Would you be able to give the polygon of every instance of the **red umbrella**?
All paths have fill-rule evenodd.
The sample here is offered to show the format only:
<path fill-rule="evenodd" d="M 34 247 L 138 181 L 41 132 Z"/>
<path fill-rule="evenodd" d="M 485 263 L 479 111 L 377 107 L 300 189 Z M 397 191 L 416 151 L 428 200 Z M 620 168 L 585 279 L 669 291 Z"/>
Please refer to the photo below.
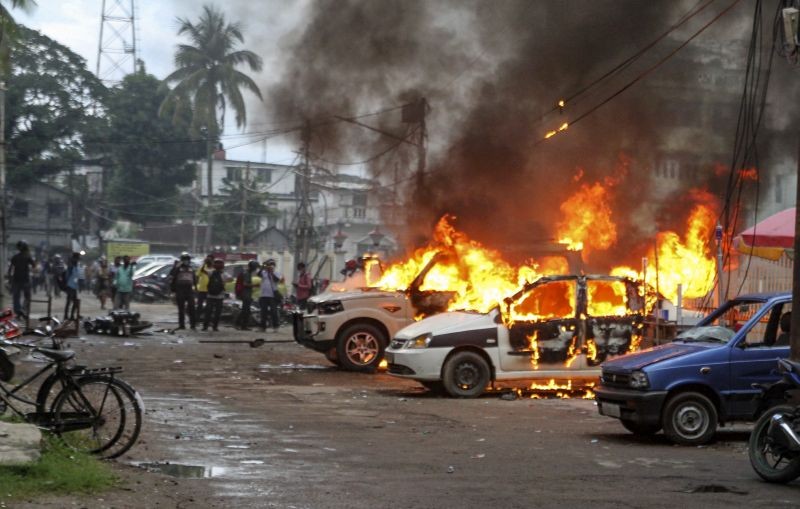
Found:
<path fill-rule="evenodd" d="M 788 249 L 793 250 L 795 229 L 795 208 L 789 208 L 766 218 L 740 234 L 739 250 L 744 253 L 749 253 L 766 258 L 776 260 Z"/>

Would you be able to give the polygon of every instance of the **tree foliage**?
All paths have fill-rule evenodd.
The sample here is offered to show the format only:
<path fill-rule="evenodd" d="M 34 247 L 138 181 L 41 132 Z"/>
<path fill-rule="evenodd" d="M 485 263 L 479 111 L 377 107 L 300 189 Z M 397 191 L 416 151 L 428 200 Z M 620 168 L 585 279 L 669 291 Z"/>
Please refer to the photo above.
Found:
<path fill-rule="evenodd" d="M 17 36 L 11 51 L 11 69 L 6 96 L 6 119 L 5 130 L 7 145 L 8 182 L 11 187 L 20 187 L 49 175 L 65 170 L 84 157 L 91 139 L 98 136 L 105 124 L 102 104 L 108 90 L 87 68 L 85 60 L 64 46 L 36 31 L 17 24 Z"/>
<path fill-rule="evenodd" d="M 196 167 L 192 160 L 203 159 L 205 142 L 192 137 L 189 132 L 190 116 L 177 116 L 174 122 L 159 116 L 159 108 L 167 93 L 158 79 L 141 69 L 133 74 L 126 76 L 120 86 L 112 90 L 108 99 L 109 142 L 104 146 L 104 152 L 109 155 L 113 166 L 108 189 L 109 208 L 124 217 L 141 222 L 154 221 L 159 214 L 169 215 L 176 213 L 178 187 L 190 185 L 195 176 Z"/>
<path fill-rule="evenodd" d="M 27 11 L 36 6 L 35 0 L 0 0 L 0 68 L 4 72 L 7 70 L 9 51 L 12 42 L 16 39 L 18 32 L 18 26 L 11 14 L 11 8 L 21 9 Z"/>
<path fill-rule="evenodd" d="M 164 81 L 176 84 L 167 97 L 164 105 L 171 105 L 175 113 L 192 111 L 192 125 L 196 128 L 209 128 L 214 136 L 220 132 L 228 105 L 234 110 L 237 127 L 246 125 L 246 110 L 241 90 L 247 88 L 261 100 L 261 94 L 257 85 L 249 76 L 235 68 L 245 64 L 253 71 L 260 71 L 263 65 L 262 59 L 252 51 L 237 49 L 238 45 L 245 42 L 240 23 L 228 23 L 223 13 L 211 5 L 205 5 L 199 20 L 195 23 L 187 19 L 178 18 L 179 26 L 178 35 L 188 36 L 192 44 L 179 44 L 174 60 L 176 69 Z M 222 118 L 218 125 L 218 111 Z"/>

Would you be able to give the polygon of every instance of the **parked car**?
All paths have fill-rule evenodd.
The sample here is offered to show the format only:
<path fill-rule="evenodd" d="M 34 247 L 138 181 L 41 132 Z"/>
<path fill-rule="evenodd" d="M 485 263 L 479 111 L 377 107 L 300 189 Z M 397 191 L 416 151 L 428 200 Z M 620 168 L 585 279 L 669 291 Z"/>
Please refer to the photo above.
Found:
<path fill-rule="evenodd" d="M 493 381 L 524 380 L 561 380 L 596 379 L 600 373 L 599 364 L 608 357 L 621 354 L 636 348 L 639 342 L 644 312 L 644 300 L 639 294 L 639 285 L 627 278 L 607 276 L 568 276 L 545 277 L 526 285 L 516 294 L 506 299 L 503 310 L 499 306 L 488 313 L 466 312 L 448 312 L 427 318 L 398 331 L 386 353 L 389 374 L 416 380 L 433 391 L 443 390 L 453 397 L 478 397 Z"/>
<path fill-rule="evenodd" d="M 711 440 L 719 426 L 735 421 L 749 421 L 757 419 L 759 390 L 753 384 L 768 384 L 778 380 L 777 359 L 789 357 L 789 326 L 791 319 L 791 293 L 745 295 L 727 302 L 692 328 L 678 335 L 673 342 L 607 361 L 603 364 L 600 385 L 594 389 L 600 414 L 620 420 L 623 426 L 634 434 L 649 435 L 663 429 L 666 436 L 675 443 L 689 445 L 703 444 Z"/>
<path fill-rule="evenodd" d="M 143 266 L 149 263 L 174 263 L 178 258 L 172 255 L 157 255 L 146 255 L 139 257 L 135 260 L 138 266 Z"/>
<path fill-rule="evenodd" d="M 453 296 L 452 292 L 423 291 L 419 289 L 428 273 L 439 260 L 440 256 L 434 256 L 428 264 L 424 267 L 405 291 L 394 291 L 368 287 L 341 291 L 330 290 L 308 299 L 306 313 L 294 313 L 294 337 L 299 344 L 324 354 L 327 359 L 343 369 L 351 371 L 373 372 L 382 361 L 390 339 L 397 331 L 410 324 L 420 315 L 430 315 L 445 311 Z"/>

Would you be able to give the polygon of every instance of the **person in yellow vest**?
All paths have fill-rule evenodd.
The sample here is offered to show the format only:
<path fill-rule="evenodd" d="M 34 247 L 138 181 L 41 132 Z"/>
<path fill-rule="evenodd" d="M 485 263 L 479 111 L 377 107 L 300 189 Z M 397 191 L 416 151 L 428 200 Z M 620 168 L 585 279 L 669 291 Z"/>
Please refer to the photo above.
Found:
<path fill-rule="evenodd" d="M 196 312 L 198 322 L 205 315 L 204 308 L 208 293 L 209 278 L 214 269 L 213 265 L 214 257 L 209 253 L 201 265 L 196 272 L 197 287 Z"/>

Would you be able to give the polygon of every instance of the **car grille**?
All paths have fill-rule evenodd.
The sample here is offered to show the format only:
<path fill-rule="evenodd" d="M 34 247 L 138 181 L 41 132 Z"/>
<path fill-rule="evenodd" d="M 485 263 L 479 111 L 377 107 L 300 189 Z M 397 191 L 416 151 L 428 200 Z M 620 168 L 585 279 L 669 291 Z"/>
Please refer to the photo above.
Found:
<path fill-rule="evenodd" d="M 401 375 L 412 375 L 416 372 L 409 367 L 397 364 L 389 363 L 388 366 L 388 372 L 391 373 Z"/>
<path fill-rule="evenodd" d="M 630 375 L 625 373 L 612 373 L 603 371 L 601 377 L 601 382 L 605 385 L 615 387 L 629 387 L 629 383 Z"/>
<path fill-rule="evenodd" d="M 395 349 L 399 349 L 403 347 L 406 341 L 407 340 L 402 339 L 398 339 L 397 338 L 393 339 L 390 346 Z"/>

